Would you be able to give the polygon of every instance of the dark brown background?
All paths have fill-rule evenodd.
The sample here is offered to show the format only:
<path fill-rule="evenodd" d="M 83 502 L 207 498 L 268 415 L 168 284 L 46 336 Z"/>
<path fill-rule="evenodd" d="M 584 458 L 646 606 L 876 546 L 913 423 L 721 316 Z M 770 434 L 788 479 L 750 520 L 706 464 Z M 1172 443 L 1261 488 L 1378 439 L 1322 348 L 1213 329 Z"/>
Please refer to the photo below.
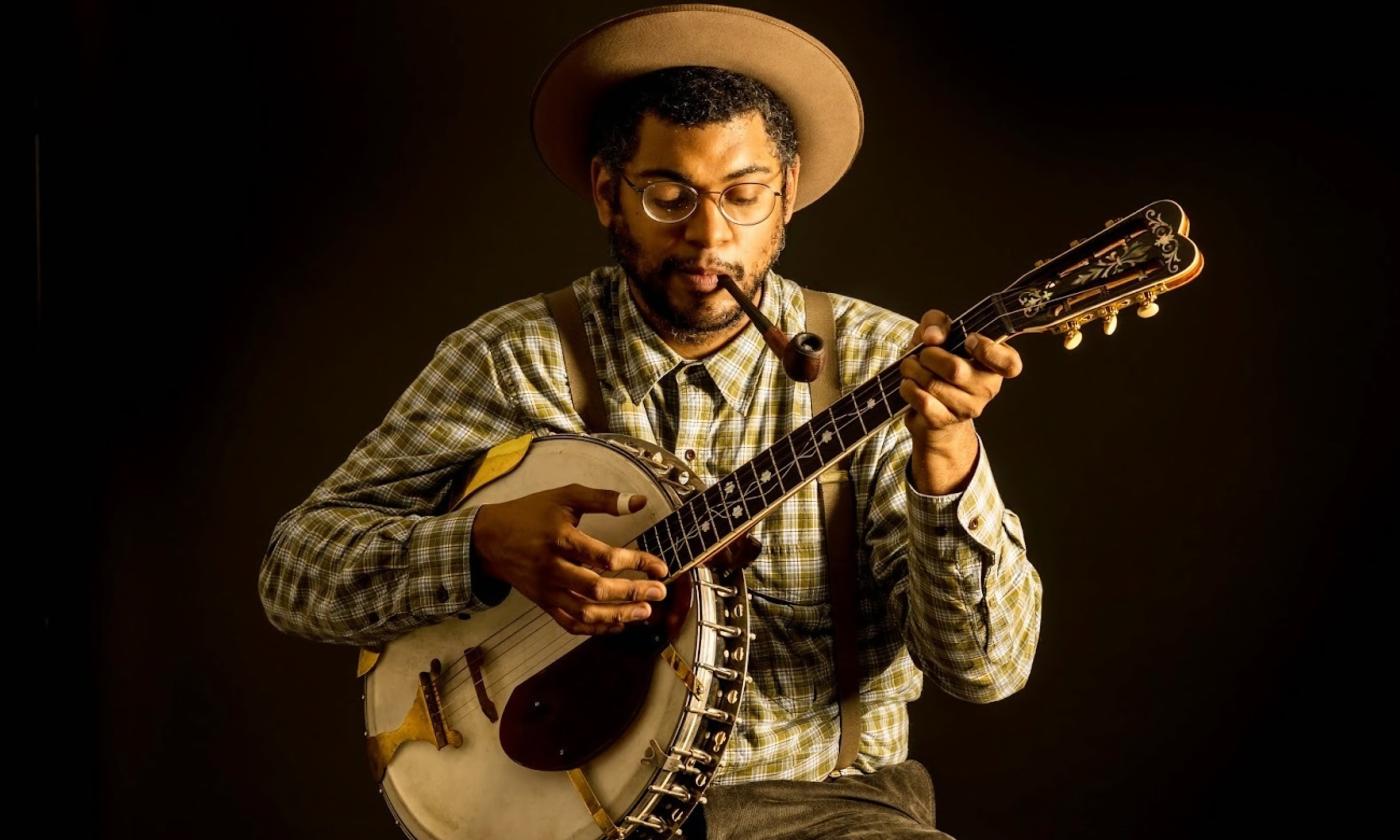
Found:
<path fill-rule="evenodd" d="M 1342 835 L 1375 793 L 1352 767 L 1381 745 L 1367 718 L 1390 660 L 1363 652 L 1387 608 L 1390 519 L 1380 501 L 1395 449 L 1384 410 L 1396 292 L 1390 200 L 1397 174 L 1379 125 L 1394 99 L 1377 22 L 1262 11 L 1246 20 L 1183 4 L 1123 4 L 1094 11 L 927 10 L 914 6 L 756 2 L 816 35 L 845 60 L 864 94 L 868 134 L 854 169 L 828 197 L 796 216 L 780 271 L 803 283 L 859 295 L 914 317 L 930 306 L 957 311 L 1114 217 L 1166 196 L 1187 207 L 1208 268 L 1150 323 L 1127 317 L 1112 340 L 1093 333 L 1072 355 L 1045 337 L 1020 341 L 1027 367 L 980 424 L 1006 500 L 1022 515 L 1046 594 L 1042 639 L 1030 685 L 1006 702 L 974 707 L 930 691 L 915 707 L 912 752 L 933 770 L 941 825 L 959 838 L 1165 837 L 1309 830 Z M 46 10 L 32 42 L 42 226 L 40 446 L 21 456 L 44 481 L 42 550 L 32 562 L 43 636 L 41 677 L 17 696 L 58 729 L 38 739 L 34 788 L 53 797 L 57 824 L 123 837 L 394 837 L 362 761 L 354 651 L 281 636 L 264 621 L 255 586 L 257 567 L 275 518 L 303 498 L 378 421 L 446 334 L 499 303 L 566 283 L 608 256 L 591 211 L 552 181 L 529 147 L 525 105 L 538 72 L 575 32 L 640 4 L 210 4 L 89 2 Z"/>

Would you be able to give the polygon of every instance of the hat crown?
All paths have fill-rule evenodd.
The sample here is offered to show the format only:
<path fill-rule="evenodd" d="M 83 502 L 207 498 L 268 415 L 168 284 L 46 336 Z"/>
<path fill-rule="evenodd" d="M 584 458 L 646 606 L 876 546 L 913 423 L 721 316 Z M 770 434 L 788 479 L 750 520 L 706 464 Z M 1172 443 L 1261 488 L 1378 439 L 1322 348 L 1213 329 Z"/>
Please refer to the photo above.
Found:
<path fill-rule="evenodd" d="M 802 164 L 802 189 L 798 191 L 796 209 L 803 208 L 828 192 L 850 167 L 863 140 L 863 110 L 856 85 L 842 62 L 816 38 L 784 21 L 748 9 L 707 4 L 681 4 L 642 9 L 604 22 L 573 39 L 546 68 L 535 88 L 531 106 L 531 129 L 536 148 L 547 167 L 569 188 L 585 198 L 590 198 L 588 134 L 594 111 L 605 92 L 622 82 L 662 68 L 685 66 L 717 67 L 747 76 L 764 84 L 788 105 L 796 130 Z"/>

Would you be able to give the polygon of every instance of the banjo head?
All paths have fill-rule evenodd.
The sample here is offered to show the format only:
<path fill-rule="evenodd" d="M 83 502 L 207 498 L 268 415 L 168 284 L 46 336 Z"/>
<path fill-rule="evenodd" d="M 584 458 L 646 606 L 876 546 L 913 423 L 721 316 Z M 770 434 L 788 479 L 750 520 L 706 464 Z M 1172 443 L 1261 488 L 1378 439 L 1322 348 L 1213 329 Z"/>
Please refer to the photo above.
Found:
<path fill-rule="evenodd" d="M 380 789 L 402 831 L 414 838 L 537 838 L 591 840 L 605 834 L 567 773 L 532 770 L 514 762 L 500 746 L 499 719 L 515 687 L 590 637 L 569 634 L 533 602 L 513 590 L 503 603 L 464 620 L 454 618 L 413 631 L 388 644 L 365 680 L 365 717 L 368 736 L 399 728 L 418 697 L 420 674 L 439 661 L 442 710 L 447 726 L 461 734 L 461 746 L 439 749 L 424 740 L 403 743 L 388 764 Z M 604 813 L 628 837 L 666 837 L 694 808 L 728 742 L 742 698 L 749 643 L 747 601 L 742 572 L 713 571 L 701 565 L 691 573 L 692 606 L 672 647 L 692 676 L 689 685 L 665 656 L 657 657 L 644 705 L 625 732 L 601 753 L 578 768 Z M 619 436 L 558 435 L 536 439 L 514 470 L 475 491 L 464 503 L 474 505 L 501 502 L 571 483 L 644 494 L 648 502 L 640 512 L 621 517 L 590 513 L 581 518 L 579 529 L 610 544 L 624 546 L 673 510 L 689 490 L 674 481 L 684 463 L 649 443 Z M 578 686 L 579 695 L 609 691 L 609 675 L 601 672 L 591 684 Z M 464 653 L 472 648 L 481 653 L 470 665 Z"/>

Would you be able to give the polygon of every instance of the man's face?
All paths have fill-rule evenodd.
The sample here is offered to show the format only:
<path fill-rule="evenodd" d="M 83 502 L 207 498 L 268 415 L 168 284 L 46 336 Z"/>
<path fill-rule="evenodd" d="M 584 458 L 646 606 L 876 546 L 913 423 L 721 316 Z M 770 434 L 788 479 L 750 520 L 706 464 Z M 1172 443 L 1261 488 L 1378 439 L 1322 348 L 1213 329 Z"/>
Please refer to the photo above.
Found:
<path fill-rule="evenodd" d="M 641 196 L 624 182 L 611 183 L 611 174 L 595 160 L 593 171 L 594 197 L 601 222 L 608 227 L 615 258 L 623 267 L 649 318 L 665 337 L 696 345 L 736 325 L 743 310 L 718 283 L 719 274 L 728 274 L 751 298 L 784 246 L 785 223 L 791 218 L 798 168 L 796 164 L 789 170 L 785 196 L 767 219 L 755 225 L 735 225 L 718 212 L 718 192 L 735 183 L 760 182 L 784 191 L 782 171 L 760 115 L 755 111 L 728 122 L 685 129 L 647 113 L 640 122 L 638 150 L 622 172 L 639 188 L 660 180 L 680 181 L 703 192 L 691 217 L 670 225 L 651 219 L 642 208 Z"/>

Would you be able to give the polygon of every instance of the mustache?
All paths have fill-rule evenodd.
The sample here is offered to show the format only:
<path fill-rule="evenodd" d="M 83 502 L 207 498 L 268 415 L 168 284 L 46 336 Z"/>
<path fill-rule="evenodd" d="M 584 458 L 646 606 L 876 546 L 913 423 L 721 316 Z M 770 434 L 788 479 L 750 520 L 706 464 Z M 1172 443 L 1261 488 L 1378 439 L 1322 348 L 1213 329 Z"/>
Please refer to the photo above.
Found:
<path fill-rule="evenodd" d="M 673 272 L 700 272 L 710 274 L 725 274 L 738 281 L 743 279 L 745 275 L 743 266 L 721 262 L 708 265 L 700 265 L 675 257 L 667 257 L 662 262 L 659 273 L 664 275 Z"/>

